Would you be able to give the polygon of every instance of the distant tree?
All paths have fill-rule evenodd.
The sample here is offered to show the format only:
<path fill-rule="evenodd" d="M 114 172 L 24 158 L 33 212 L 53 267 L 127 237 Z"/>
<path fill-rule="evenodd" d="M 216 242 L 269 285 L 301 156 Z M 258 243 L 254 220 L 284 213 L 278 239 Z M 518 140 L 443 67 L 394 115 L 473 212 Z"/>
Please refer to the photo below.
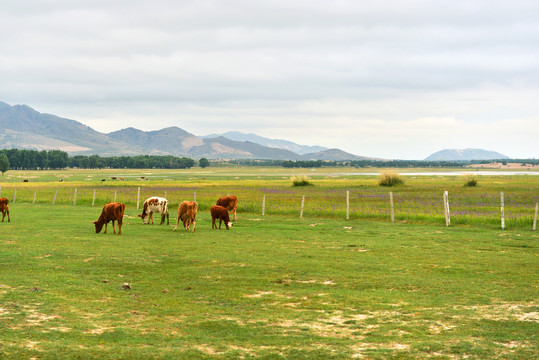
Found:
<path fill-rule="evenodd" d="M 199 161 L 199 165 L 201 168 L 205 168 L 209 166 L 210 164 L 209 160 L 205 158 L 201 158 Z"/>
<path fill-rule="evenodd" d="M 2 173 L 2 177 L 3 176 L 5 172 L 9 170 L 10 166 L 9 160 L 7 156 L 4 154 L 0 154 L 0 172 Z"/>

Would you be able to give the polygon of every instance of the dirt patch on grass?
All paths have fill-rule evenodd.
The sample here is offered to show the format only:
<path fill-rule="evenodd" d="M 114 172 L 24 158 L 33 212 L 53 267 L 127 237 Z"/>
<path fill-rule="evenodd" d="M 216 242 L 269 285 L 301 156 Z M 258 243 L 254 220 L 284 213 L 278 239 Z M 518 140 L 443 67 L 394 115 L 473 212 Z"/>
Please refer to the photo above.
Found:
<path fill-rule="evenodd" d="M 248 295 L 244 295 L 244 297 L 251 298 L 261 298 L 261 297 L 274 294 L 274 292 L 272 291 L 260 291 L 256 293 Z"/>
<path fill-rule="evenodd" d="M 455 306 L 454 309 L 459 310 L 471 311 L 475 314 L 469 315 L 473 318 L 480 319 L 511 321 L 518 321 L 539 322 L 539 312 L 535 311 L 539 306 L 535 303 L 520 304 L 510 303 L 502 303 L 502 304 L 467 306 Z"/>

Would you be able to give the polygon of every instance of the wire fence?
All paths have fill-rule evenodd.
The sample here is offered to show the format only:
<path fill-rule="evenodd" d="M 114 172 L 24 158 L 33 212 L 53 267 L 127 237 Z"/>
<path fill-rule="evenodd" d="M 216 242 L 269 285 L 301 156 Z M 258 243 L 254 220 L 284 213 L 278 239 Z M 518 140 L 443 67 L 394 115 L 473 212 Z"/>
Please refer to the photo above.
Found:
<path fill-rule="evenodd" d="M 384 189 L 368 187 L 357 189 L 333 189 L 266 187 L 248 187 L 243 186 L 224 188 L 219 187 L 137 186 L 84 186 L 76 187 L 64 184 L 57 187 L 43 186 L 18 188 L 14 186 L 0 186 L 0 196 L 9 199 L 11 206 L 20 203 L 101 207 L 111 201 L 123 202 L 130 209 L 141 209 L 143 203 L 148 197 L 159 196 L 169 199 L 169 208 L 172 213 L 183 200 L 193 200 L 199 204 L 199 211 L 208 211 L 218 198 L 227 195 L 237 195 L 239 200 L 238 212 L 247 214 L 296 216 L 301 218 L 306 217 L 319 217 L 340 218 L 353 221 L 364 219 L 397 222 L 428 223 L 439 223 L 447 225 L 469 225 L 499 227 L 503 229 L 520 228 L 536 229 L 539 198 L 534 192 L 499 192 L 492 190 L 479 193 L 474 193 L 428 190 L 388 191 Z"/>

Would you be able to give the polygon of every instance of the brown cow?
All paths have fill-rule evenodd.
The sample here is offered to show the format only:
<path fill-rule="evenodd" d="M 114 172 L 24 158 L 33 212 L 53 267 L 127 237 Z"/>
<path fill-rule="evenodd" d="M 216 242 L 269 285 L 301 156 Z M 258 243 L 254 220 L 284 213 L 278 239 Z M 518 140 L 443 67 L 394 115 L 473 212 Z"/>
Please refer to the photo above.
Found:
<path fill-rule="evenodd" d="M 235 196 L 226 196 L 218 199 L 216 205 L 218 205 L 224 207 L 234 215 L 233 218 L 234 223 L 236 220 L 236 212 L 238 204 L 238 198 Z"/>
<path fill-rule="evenodd" d="M 173 231 L 176 231 L 181 218 L 181 220 L 186 231 L 189 230 L 191 223 L 193 227 L 192 230 L 194 233 L 196 225 L 196 220 L 198 205 L 196 202 L 190 201 L 183 201 L 179 206 L 178 210 L 178 214 L 176 226 L 174 227 Z"/>
<path fill-rule="evenodd" d="M 119 229 L 118 235 L 121 235 L 122 222 L 124 214 L 125 206 L 124 204 L 116 202 L 108 202 L 104 207 L 100 216 L 98 220 L 93 222 L 95 225 L 96 233 L 99 233 L 105 224 L 105 229 L 104 233 L 108 232 L 107 231 L 107 226 L 109 221 L 112 221 L 113 230 L 115 234 L 116 233 L 114 225 L 114 221 L 117 221 Z"/>
<path fill-rule="evenodd" d="M 0 198 L 0 210 L 2 213 L 2 222 L 4 222 L 4 219 L 7 213 L 8 218 L 8 222 L 10 222 L 9 207 L 8 203 L 9 203 L 8 199 L 6 198 Z"/>
<path fill-rule="evenodd" d="M 218 218 L 219 222 L 219 230 L 221 227 L 221 222 L 224 221 L 227 230 L 229 230 L 232 225 L 231 221 L 230 223 L 229 213 L 227 209 L 223 207 L 218 205 L 213 205 L 210 209 L 212 221 L 212 229 L 217 228 L 216 221 Z"/>

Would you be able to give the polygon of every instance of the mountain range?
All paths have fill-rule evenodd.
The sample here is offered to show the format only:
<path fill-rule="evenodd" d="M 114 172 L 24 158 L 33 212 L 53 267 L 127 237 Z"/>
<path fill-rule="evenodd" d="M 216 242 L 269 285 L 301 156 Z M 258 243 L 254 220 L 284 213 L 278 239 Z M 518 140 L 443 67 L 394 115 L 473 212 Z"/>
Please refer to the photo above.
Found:
<path fill-rule="evenodd" d="M 71 155 L 86 155 L 95 154 L 103 156 L 137 155 L 142 154 L 183 156 L 198 159 L 204 157 L 211 159 L 262 159 L 285 160 L 361 160 L 370 158 L 354 155 L 338 149 L 329 149 L 317 146 L 300 145 L 284 140 L 275 140 L 261 137 L 254 134 L 245 134 L 234 132 L 220 135 L 216 134 L 202 137 L 197 136 L 175 126 L 154 131 L 144 131 L 133 128 L 128 128 L 106 134 L 98 132 L 76 121 L 48 114 L 43 114 L 26 105 L 11 106 L 0 101 L 0 148 L 15 148 L 41 150 L 59 149 L 67 152 Z"/>
<path fill-rule="evenodd" d="M 246 134 L 234 131 L 221 134 L 214 134 L 203 136 L 197 136 L 175 126 L 154 131 L 143 131 L 131 127 L 105 134 L 97 131 L 77 121 L 39 112 L 26 105 L 18 105 L 12 106 L 0 101 L 0 148 L 12 148 L 42 150 L 60 149 L 72 155 L 88 155 L 113 156 L 146 154 L 151 155 L 167 155 L 182 156 L 198 159 L 204 157 L 210 159 L 260 159 L 283 160 L 328 160 L 332 161 L 355 160 L 384 160 L 350 154 L 339 149 L 330 149 L 320 146 L 301 145 L 287 140 L 271 139 L 252 134 Z M 447 149 L 436 152 L 424 160 L 431 161 L 478 160 L 505 159 L 509 157 L 496 152 L 479 149 Z"/>

